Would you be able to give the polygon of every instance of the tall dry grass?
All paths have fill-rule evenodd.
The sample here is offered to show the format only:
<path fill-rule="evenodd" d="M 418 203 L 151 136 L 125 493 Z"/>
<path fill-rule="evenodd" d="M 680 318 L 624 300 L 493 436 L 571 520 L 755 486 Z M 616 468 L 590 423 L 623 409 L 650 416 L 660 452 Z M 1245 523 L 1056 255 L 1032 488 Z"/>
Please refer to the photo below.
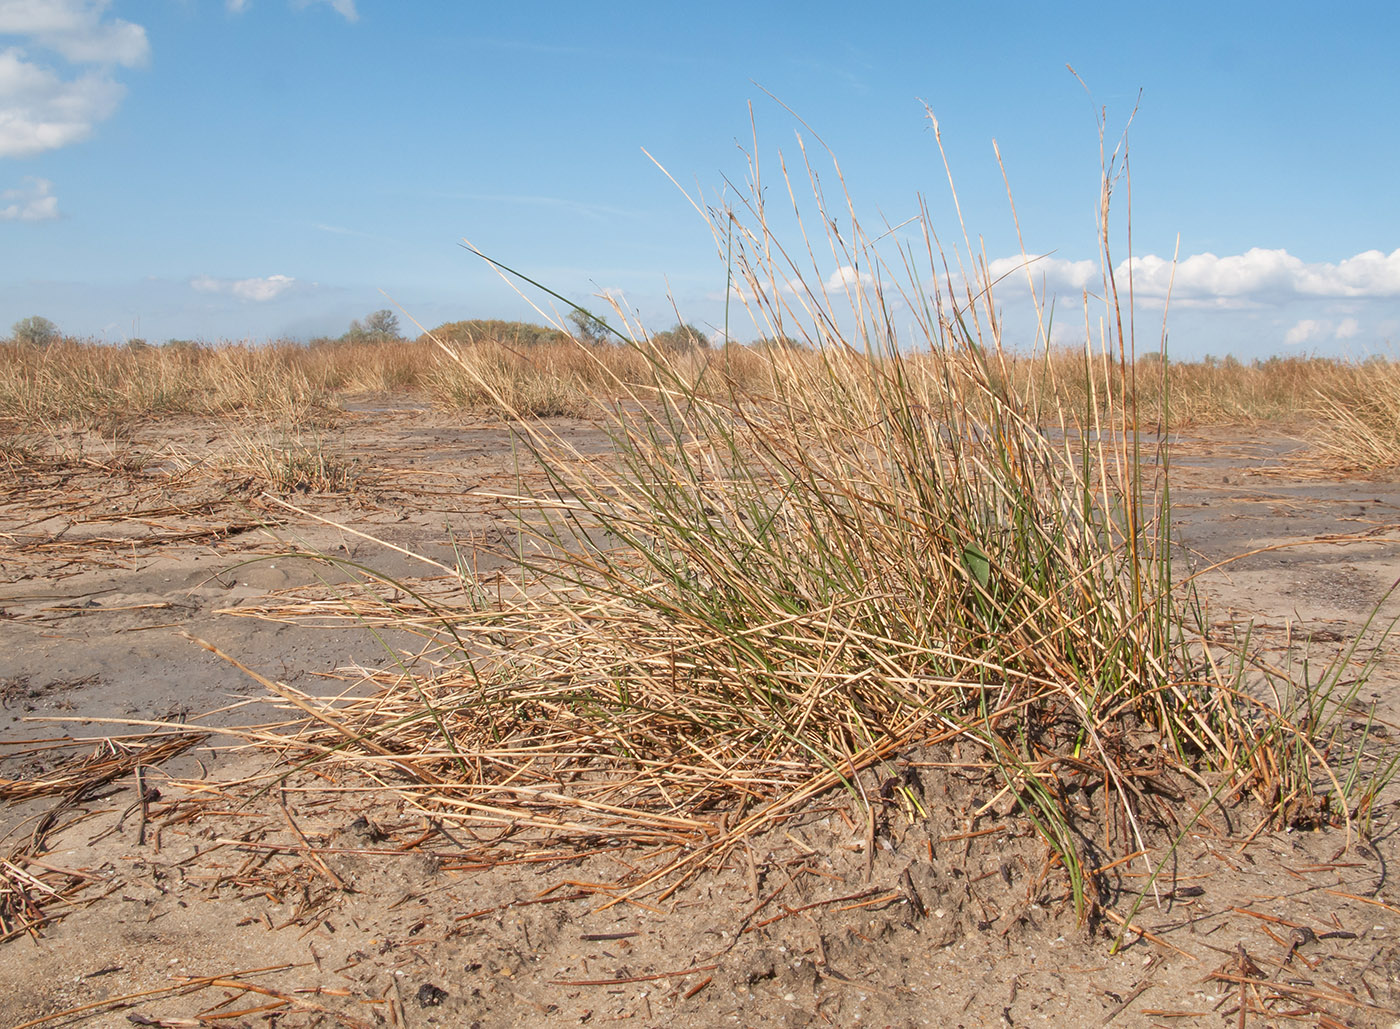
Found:
<path fill-rule="evenodd" d="M 33 422 L 245 413 L 283 415 L 294 422 L 297 412 L 330 407 L 363 394 L 396 395 L 427 401 L 442 408 L 505 412 L 493 391 L 509 399 L 509 410 L 541 417 L 586 414 L 591 397 L 608 392 L 616 380 L 635 381 L 646 365 L 631 348 L 554 342 L 520 345 L 505 340 L 479 339 L 458 351 L 466 365 L 446 358 L 432 341 L 328 342 L 308 346 L 293 343 L 142 346 L 129 348 L 68 339 L 44 348 L 0 341 L 0 415 Z M 705 366 L 724 355 L 703 351 L 677 358 L 699 379 Z M 727 358 L 732 369 L 753 365 L 747 354 Z"/>
<path fill-rule="evenodd" d="M 44 349 L 0 341 L 0 415 L 32 423 L 257 412 L 291 425 L 311 411 L 333 409 L 361 395 L 396 396 L 444 409 L 502 414 L 509 410 L 541 417 L 589 414 L 595 399 L 616 396 L 618 383 L 637 385 L 647 380 L 646 363 L 632 346 L 556 342 L 523 344 L 483 337 L 456 348 L 470 372 L 425 338 L 415 341 L 176 345 L 131 348 L 69 339 Z M 1165 363 L 1149 353 L 1122 371 L 1098 362 L 1093 375 L 1114 379 L 1112 393 L 1096 392 L 1082 352 L 1061 348 L 1037 354 L 1007 351 L 989 375 L 1025 402 L 1052 394 L 1065 409 L 1083 412 L 1088 404 L 1107 414 L 1106 398 L 1132 390 L 1139 424 L 1147 428 L 1169 418 L 1175 427 L 1280 424 L 1306 436 L 1350 470 L 1385 469 L 1400 463 L 1400 364 L 1376 359 L 1359 362 L 1323 357 L 1293 357 L 1244 362 L 1231 359 Z M 704 394 L 727 380 L 753 385 L 762 381 L 771 351 L 780 350 L 789 364 L 804 367 L 821 359 L 811 347 L 730 346 L 674 356 L 672 366 Z M 900 355 L 907 367 L 936 380 L 944 357 L 920 348 Z M 504 408 L 491 391 L 508 401 Z"/>
<path fill-rule="evenodd" d="M 143 347 L 118 347 L 67 340 L 43 348 L 0 343 L 0 414 L 32 423 L 117 417 L 156 417 L 173 414 L 226 414 L 239 411 L 298 411 L 327 402 L 334 387 L 324 371 L 307 362 L 303 348 L 287 344 Z"/>
<path fill-rule="evenodd" d="M 1400 362 L 1387 359 L 1372 359 L 1360 364 L 1349 364 L 1336 370 L 1330 380 L 1318 388 L 1317 408 L 1321 421 L 1314 440 L 1317 446 L 1344 467 L 1363 472 L 1393 469 L 1400 465 Z"/>
<path fill-rule="evenodd" d="M 477 321 L 447 324 L 445 337 L 472 366 L 470 372 L 442 355 L 429 333 L 416 340 L 237 343 L 119 346 L 69 339 L 44 348 L 0 340 L 0 415 L 31 423 L 259 412 L 292 425 L 309 410 L 331 408 L 359 395 L 401 396 L 443 408 L 502 414 L 506 411 L 478 381 L 484 379 L 517 411 L 539 416 L 587 414 L 594 396 L 616 391 L 614 383 L 641 383 L 645 364 L 630 346 L 571 343 L 561 330 L 512 322 Z M 1163 362 L 1155 352 L 1142 355 L 1113 382 L 1113 393 L 1096 396 L 1082 353 L 1070 348 L 1019 348 L 1001 354 L 992 378 L 1026 402 L 1051 393 L 1067 409 L 1083 412 L 1090 403 L 1106 414 L 1102 397 L 1133 392 L 1133 409 L 1144 428 L 1169 418 L 1176 427 L 1281 423 L 1308 436 L 1348 469 L 1370 470 L 1394 467 L 1400 460 L 1400 362 L 1375 358 L 1359 361 L 1313 356 L 1276 357 L 1244 363 L 1233 358 Z M 747 382 L 762 378 L 765 353 L 778 348 L 793 363 L 818 360 L 808 337 L 804 346 L 782 331 L 771 332 L 787 345 L 736 345 L 676 357 L 692 384 L 705 392 L 714 378 L 705 370 L 720 365 L 729 379 Z M 914 341 L 902 359 L 935 377 L 943 355 Z M 1098 367 L 1094 375 L 1119 375 L 1112 367 Z"/>
<path fill-rule="evenodd" d="M 677 357 L 636 329 L 626 350 L 578 349 L 614 446 L 606 457 L 582 453 L 518 405 L 492 354 L 443 342 L 442 352 L 492 404 L 513 414 L 550 484 L 518 500 L 521 534 L 513 577 L 489 583 L 458 567 L 465 603 L 449 607 L 398 591 L 386 619 L 435 639 L 436 675 L 391 677 L 377 697 L 328 700 L 302 742 L 312 758 L 350 761 L 435 815 L 521 841 L 648 842 L 655 852 L 637 863 L 628 890 L 681 881 L 825 790 L 844 787 L 874 822 L 890 790 L 903 792 L 912 817 L 919 799 L 892 760 L 920 748 L 958 741 L 967 763 L 994 775 L 969 818 L 1017 811 L 1044 836 L 1082 914 L 1104 901 L 1102 868 L 1162 840 L 1152 827 L 1192 825 L 1194 804 L 1252 794 L 1282 823 L 1301 815 L 1355 825 L 1396 767 L 1371 763 L 1370 738 L 1348 751 L 1367 757 L 1339 773 L 1319 742 L 1352 698 L 1339 675 L 1272 696 L 1251 691 L 1250 664 L 1215 655 L 1196 621 L 1197 597 L 1173 581 L 1167 467 L 1138 430 L 1153 403 L 1151 376 L 1134 374 L 1133 341 L 1110 332 L 1075 355 L 1059 352 L 1024 361 L 1003 348 L 990 283 L 974 274 L 963 285 L 945 270 L 979 267 L 974 254 L 946 254 L 926 222 L 920 248 L 899 249 L 892 262 L 864 232 L 848 196 L 831 205 L 816 185 L 814 223 L 850 227 L 822 242 L 839 262 L 867 271 L 832 297 L 818 269 L 805 267 L 766 222 L 757 166 L 748 196 L 708 214 L 753 319 L 770 336 L 802 335 L 815 346 Z M 913 316 L 916 338 L 898 336 L 887 313 L 896 301 Z M 1086 819 L 1069 797 L 1092 794 L 1098 813 Z M 1122 325 L 1110 299 L 1103 324 Z M 1105 168 L 1103 211 L 1115 176 Z"/>

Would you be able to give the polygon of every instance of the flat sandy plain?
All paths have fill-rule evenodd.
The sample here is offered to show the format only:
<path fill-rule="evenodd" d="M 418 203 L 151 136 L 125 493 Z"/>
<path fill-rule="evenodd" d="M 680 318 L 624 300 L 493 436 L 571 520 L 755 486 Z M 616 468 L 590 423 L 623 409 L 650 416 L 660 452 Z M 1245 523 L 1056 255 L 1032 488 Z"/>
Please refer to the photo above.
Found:
<path fill-rule="evenodd" d="M 45 921 L 28 933 L 12 905 L 0 954 L 0 1026 L 498 1026 L 626 1024 L 640 1026 L 1392 1025 L 1400 1019 L 1400 853 L 1395 796 L 1385 798 L 1372 839 L 1357 843 L 1339 829 L 1259 833 L 1246 808 L 1198 823 L 1132 922 L 1150 934 L 1111 954 L 1112 920 L 1092 932 L 1076 924 L 1070 904 L 1046 902 L 1043 847 L 1023 819 L 995 810 L 968 821 L 984 800 L 976 777 L 924 775 L 926 819 L 891 814 L 871 837 L 845 794 L 824 799 L 748 845 L 739 860 L 669 896 L 608 905 L 603 885 L 627 874 L 625 851 L 485 861 L 477 842 L 378 791 L 325 793 L 310 770 L 265 793 L 229 783 L 274 765 L 277 755 L 216 733 L 143 770 L 144 808 L 127 746 L 95 743 L 190 719 L 218 729 L 276 717 L 255 679 L 187 638 L 204 639 L 258 674 L 311 694 L 339 692 L 419 643 L 305 615 L 304 599 L 325 596 L 336 575 L 291 550 L 337 555 L 400 579 L 437 573 L 387 544 L 449 564 L 479 548 L 508 549 L 516 522 L 499 495 L 516 492 L 523 469 L 507 425 L 367 399 L 316 434 L 326 455 L 355 474 L 347 491 L 273 490 L 237 469 L 247 423 L 180 418 L 48 441 L 52 452 L 0 470 L 0 762 L 8 901 L 33 900 Z M 1195 568 L 1255 551 L 1201 578 L 1215 624 L 1254 620 L 1256 641 L 1281 663 L 1290 647 L 1324 659 L 1359 635 L 1400 575 L 1400 483 L 1338 475 L 1283 431 L 1211 430 L 1181 433 L 1174 449 L 1175 518 Z M 1389 641 L 1358 701 L 1400 724 L 1400 663 Z M 606 450 L 606 438 L 584 421 L 553 423 L 582 450 Z M 56 788 L 70 758 L 95 754 L 76 791 Z M 1126 876 L 1108 907 L 1127 917 L 1138 879 Z M 31 844 L 45 812 L 54 812 L 40 850 Z M 476 571 L 486 577 L 504 561 L 486 555 Z M 66 735 L 88 741 L 65 749 L 50 742 Z M 302 611 L 278 621 L 249 614 Z M 1375 620 L 1359 650 L 1375 645 Z"/>

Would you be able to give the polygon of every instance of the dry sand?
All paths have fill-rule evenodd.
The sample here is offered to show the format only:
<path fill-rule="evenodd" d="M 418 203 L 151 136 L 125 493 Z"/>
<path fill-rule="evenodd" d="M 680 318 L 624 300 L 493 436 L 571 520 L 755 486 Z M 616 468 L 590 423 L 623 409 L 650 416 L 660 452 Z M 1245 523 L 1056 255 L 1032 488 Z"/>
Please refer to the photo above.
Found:
<path fill-rule="evenodd" d="M 761 1025 L 1389 1025 L 1400 1018 L 1400 915 L 1394 797 L 1388 797 L 1372 841 L 1349 847 L 1341 830 L 1256 834 L 1247 809 L 1213 814 L 1189 834 L 1135 923 L 1153 935 L 1110 954 L 1114 923 L 1078 926 L 1028 821 L 996 811 L 969 823 L 986 782 L 938 766 L 959 755 L 929 750 L 901 756 L 928 817 L 892 810 L 874 826 L 841 794 L 827 798 L 747 846 L 743 858 L 669 896 L 609 905 L 597 884 L 617 882 L 634 858 L 616 847 L 582 855 L 535 854 L 511 864 L 381 792 L 331 793 L 309 772 L 253 799 L 251 788 L 218 785 L 268 766 L 273 757 L 216 735 L 142 773 L 146 805 L 120 745 L 99 754 L 112 774 L 76 797 L 57 793 L 10 804 L 0 851 L 49 920 L 0 944 L 0 1025 L 300 1026 Z M 514 521 L 499 495 L 517 491 L 522 466 L 506 426 L 367 401 L 318 434 L 326 454 L 356 471 L 355 488 L 342 494 L 282 489 L 279 503 L 236 469 L 246 426 L 185 419 L 60 441 L 61 452 L 0 476 L 0 771 L 12 796 L 57 775 L 74 752 L 43 740 L 118 736 L 223 708 L 200 722 L 215 729 L 268 718 L 258 683 L 186 637 L 204 638 L 258 673 L 316 695 L 356 687 L 359 670 L 383 667 L 416 642 L 351 626 L 239 618 L 239 610 L 344 580 L 342 572 L 286 552 L 302 548 L 361 563 L 393 578 L 432 576 L 435 570 L 358 532 L 445 564 L 512 538 Z M 1340 479 L 1311 464 L 1305 446 L 1278 433 L 1186 433 L 1175 448 L 1175 515 L 1196 567 L 1259 550 L 1202 578 L 1216 622 L 1254 618 L 1258 641 L 1279 656 L 1306 641 L 1319 656 L 1355 637 L 1400 574 L 1400 486 L 1391 481 Z M 1388 656 L 1361 695 L 1391 724 L 1400 722 L 1400 664 Z M 1140 879 L 1120 867 L 1107 906 L 1126 915 Z M 583 422 L 553 423 L 582 448 L 602 451 L 606 440 Z M 27 845 L 45 813 L 53 814 L 40 852 Z"/>

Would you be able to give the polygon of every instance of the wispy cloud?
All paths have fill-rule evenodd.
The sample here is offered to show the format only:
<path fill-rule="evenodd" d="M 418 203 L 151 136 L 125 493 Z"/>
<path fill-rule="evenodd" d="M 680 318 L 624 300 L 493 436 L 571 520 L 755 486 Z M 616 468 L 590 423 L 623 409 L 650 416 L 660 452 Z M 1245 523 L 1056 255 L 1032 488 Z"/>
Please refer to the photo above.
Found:
<path fill-rule="evenodd" d="M 25 187 L 0 191 L 0 221 L 43 221 L 57 219 L 59 215 L 57 198 L 52 192 L 52 184 L 49 180 L 38 178 L 27 178 Z"/>
<path fill-rule="evenodd" d="M 310 227 L 316 230 L 330 234 L 349 237 L 362 238 L 385 243 L 400 243 L 401 241 L 390 237 L 351 228 L 323 223 L 310 223 Z"/>
<path fill-rule="evenodd" d="M 473 45 L 497 50 L 559 55 L 591 53 L 587 47 L 571 45 L 545 44 L 530 40 L 511 39 L 496 37 L 480 37 L 473 40 Z"/>
<path fill-rule="evenodd" d="M 297 280 L 288 276 L 276 274 L 265 277 L 241 279 L 220 279 L 207 276 L 199 276 L 190 281 L 190 287 L 199 292 L 230 295 L 243 300 L 254 302 L 265 302 L 275 298 L 295 285 Z"/>
<path fill-rule="evenodd" d="M 705 300 L 713 302 L 722 302 L 728 300 L 732 300 L 747 306 L 756 302 L 764 295 L 761 287 L 755 289 L 748 283 L 737 279 L 730 282 L 727 290 L 714 290 L 708 291 L 703 294 Z"/>
<path fill-rule="evenodd" d="M 348 21 L 352 23 L 358 21 L 359 16 L 356 6 L 355 0 L 295 0 L 292 5 L 298 9 L 304 9 L 310 6 L 321 4 L 329 6 Z"/>
<path fill-rule="evenodd" d="M 1288 329 L 1284 336 L 1284 344 L 1294 346 L 1335 341 L 1340 343 L 1357 338 L 1361 331 L 1361 326 L 1357 319 L 1352 317 L 1345 317 L 1338 320 L 1309 318 L 1299 320 Z"/>
<path fill-rule="evenodd" d="M 111 74 L 115 66 L 135 67 L 145 63 L 150 53 L 144 27 L 105 14 L 110 0 L 0 0 L 0 44 L 9 44 L 0 49 L 0 157 L 24 157 L 67 146 L 89 137 L 95 124 L 113 115 L 126 90 Z M 31 56 L 31 49 L 54 53 L 70 64 L 92 66 L 78 75 L 63 75 L 50 64 Z"/>
<path fill-rule="evenodd" d="M 868 82 L 852 70 L 853 65 L 868 71 L 868 63 L 851 54 L 851 59 L 844 63 L 818 60 L 809 56 L 791 58 L 788 62 L 791 66 L 810 72 L 827 81 L 840 81 L 853 91 L 862 94 L 867 94 L 871 91 Z"/>
<path fill-rule="evenodd" d="M 476 201 L 499 205 L 511 205 L 559 209 L 597 220 L 620 217 L 635 218 L 638 212 L 608 206 L 582 202 L 560 197 L 537 195 L 462 193 L 437 193 L 433 195 L 446 199 Z"/>

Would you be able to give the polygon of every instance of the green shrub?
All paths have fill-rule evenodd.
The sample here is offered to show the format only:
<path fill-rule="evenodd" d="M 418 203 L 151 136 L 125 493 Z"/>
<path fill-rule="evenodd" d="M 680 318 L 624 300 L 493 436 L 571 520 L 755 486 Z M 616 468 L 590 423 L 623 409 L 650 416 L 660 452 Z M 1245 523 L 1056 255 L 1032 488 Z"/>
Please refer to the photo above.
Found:
<path fill-rule="evenodd" d="M 568 339 L 566 334 L 554 328 L 527 322 L 495 319 L 471 319 L 445 323 L 419 338 L 419 342 L 429 342 L 431 336 L 445 343 L 466 344 L 486 342 L 495 342 L 513 346 L 526 346 L 562 342 Z"/>
<path fill-rule="evenodd" d="M 651 341 L 658 350 L 665 352 L 680 353 L 708 349 L 710 345 L 708 337 L 703 330 L 689 323 L 678 323 L 669 330 L 651 335 Z"/>

